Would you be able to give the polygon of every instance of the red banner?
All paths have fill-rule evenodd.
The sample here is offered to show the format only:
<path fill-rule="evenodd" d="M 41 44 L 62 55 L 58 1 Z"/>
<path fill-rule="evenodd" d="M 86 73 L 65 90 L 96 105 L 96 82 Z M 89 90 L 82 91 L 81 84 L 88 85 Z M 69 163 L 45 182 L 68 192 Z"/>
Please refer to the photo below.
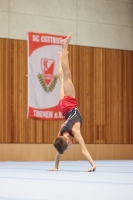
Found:
<path fill-rule="evenodd" d="M 47 34 L 35 33 L 31 32 L 29 33 L 28 34 L 28 117 L 37 118 L 45 120 L 53 120 L 62 119 L 63 117 L 59 109 L 58 105 L 59 101 L 59 93 L 60 85 L 57 74 L 58 70 L 58 61 L 57 52 L 61 51 L 60 39 L 61 40 L 65 38 L 65 36 Z"/>

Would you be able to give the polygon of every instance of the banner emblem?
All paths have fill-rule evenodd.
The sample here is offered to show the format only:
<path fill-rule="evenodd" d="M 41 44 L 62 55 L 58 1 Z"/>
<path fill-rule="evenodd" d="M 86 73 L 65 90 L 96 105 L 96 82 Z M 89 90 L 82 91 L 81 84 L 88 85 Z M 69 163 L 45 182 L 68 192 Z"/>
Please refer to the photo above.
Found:
<path fill-rule="evenodd" d="M 38 76 L 39 81 L 43 88 L 45 92 L 52 92 L 54 89 L 56 85 L 58 78 L 58 76 L 53 74 L 54 73 L 55 61 L 52 59 L 41 59 L 41 68 L 42 74 L 39 73 Z"/>
<path fill-rule="evenodd" d="M 50 59 L 41 59 L 41 68 L 44 80 L 46 85 L 49 86 L 53 78 L 54 67 L 55 63 L 54 60 Z"/>

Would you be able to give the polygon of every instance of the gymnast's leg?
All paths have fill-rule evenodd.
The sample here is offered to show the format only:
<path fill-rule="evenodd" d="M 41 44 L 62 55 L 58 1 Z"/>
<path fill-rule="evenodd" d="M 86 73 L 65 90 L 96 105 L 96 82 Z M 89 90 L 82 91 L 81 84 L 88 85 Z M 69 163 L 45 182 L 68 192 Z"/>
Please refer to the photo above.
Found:
<path fill-rule="evenodd" d="M 61 52 L 58 52 L 58 77 L 60 81 L 60 100 L 63 99 L 64 95 L 64 91 L 63 82 L 63 72 L 61 64 L 61 60 L 62 54 Z"/>
<path fill-rule="evenodd" d="M 68 44 L 70 41 L 72 35 L 73 34 L 69 33 L 67 38 L 61 41 L 62 49 L 61 65 L 62 66 L 63 74 L 63 84 L 64 92 L 64 96 L 71 96 L 75 98 L 75 89 L 73 83 L 72 84 L 71 73 L 69 67 L 68 52 Z"/>

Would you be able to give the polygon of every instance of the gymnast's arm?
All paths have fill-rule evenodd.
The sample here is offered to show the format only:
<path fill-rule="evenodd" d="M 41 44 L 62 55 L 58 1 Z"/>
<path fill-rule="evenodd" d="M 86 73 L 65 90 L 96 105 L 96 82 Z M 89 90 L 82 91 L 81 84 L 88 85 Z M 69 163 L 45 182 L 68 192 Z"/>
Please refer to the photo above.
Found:
<path fill-rule="evenodd" d="M 58 170 L 60 158 L 61 156 L 61 154 L 57 152 L 56 154 L 55 161 L 55 168 L 54 169 Z"/>
<path fill-rule="evenodd" d="M 58 171 L 60 158 L 61 156 L 62 155 L 57 152 L 55 158 L 55 167 L 52 169 L 48 171 Z"/>
<path fill-rule="evenodd" d="M 48 171 L 58 171 L 59 163 L 61 155 L 61 153 L 60 155 L 57 151 L 55 158 L 55 167 L 52 169 Z M 58 135 L 59 137 L 61 135 L 59 130 Z"/>
<path fill-rule="evenodd" d="M 96 167 L 93 160 L 92 159 L 92 158 L 87 149 L 82 136 L 79 130 L 77 129 L 73 129 L 74 137 L 79 144 L 81 148 L 82 153 L 87 160 L 88 160 L 92 167 L 91 169 L 85 171 L 88 172 L 92 172 L 96 170 Z"/>

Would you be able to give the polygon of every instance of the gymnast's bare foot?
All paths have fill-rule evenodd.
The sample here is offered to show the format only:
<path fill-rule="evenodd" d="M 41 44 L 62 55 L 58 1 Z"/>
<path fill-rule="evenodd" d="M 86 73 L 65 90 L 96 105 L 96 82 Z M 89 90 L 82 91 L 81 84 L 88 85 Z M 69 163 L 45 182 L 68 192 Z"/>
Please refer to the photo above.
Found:
<path fill-rule="evenodd" d="M 72 36 L 72 35 L 71 31 L 66 38 L 60 41 L 61 46 L 62 45 L 65 44 L 69 44 L 70 41 Z"/>

